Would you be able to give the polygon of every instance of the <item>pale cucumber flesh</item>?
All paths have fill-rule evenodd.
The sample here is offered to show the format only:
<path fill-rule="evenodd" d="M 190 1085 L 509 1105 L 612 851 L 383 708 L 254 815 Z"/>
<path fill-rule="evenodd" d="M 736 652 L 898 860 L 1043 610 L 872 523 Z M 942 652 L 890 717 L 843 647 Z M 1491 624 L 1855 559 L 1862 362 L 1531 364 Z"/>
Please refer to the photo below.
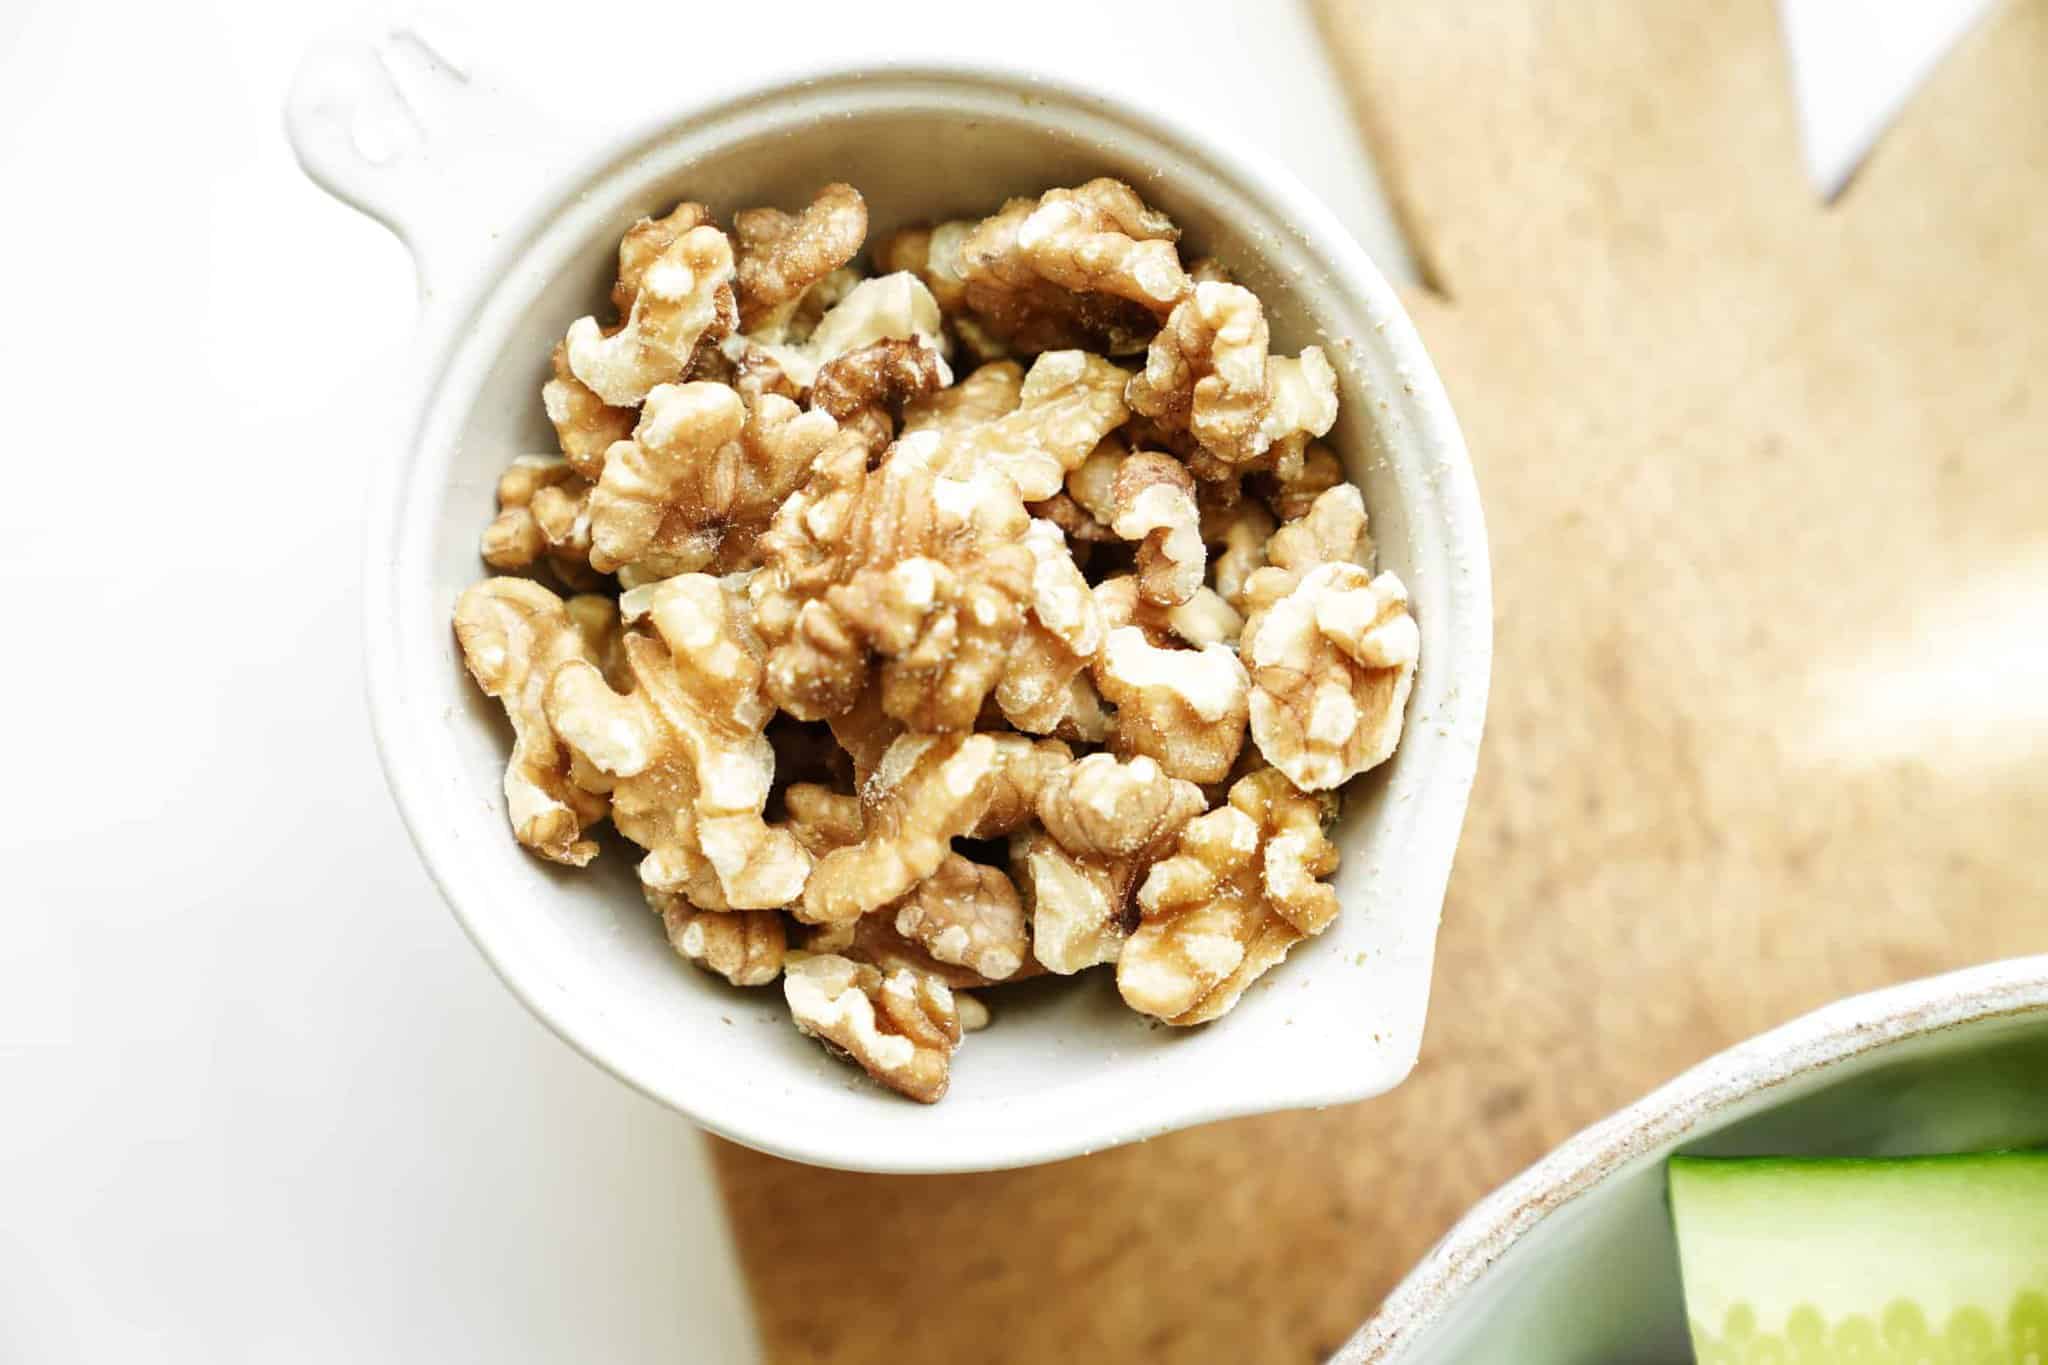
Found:
<path fill-rule="evenodd" d="M 1908 1158 L 1673 1158 L 1669 1184 L 1688 1314 L 1697 1357 L 1703 1365 L 1838 1365 L 2048 1365 L 2048 1151 Z"/>

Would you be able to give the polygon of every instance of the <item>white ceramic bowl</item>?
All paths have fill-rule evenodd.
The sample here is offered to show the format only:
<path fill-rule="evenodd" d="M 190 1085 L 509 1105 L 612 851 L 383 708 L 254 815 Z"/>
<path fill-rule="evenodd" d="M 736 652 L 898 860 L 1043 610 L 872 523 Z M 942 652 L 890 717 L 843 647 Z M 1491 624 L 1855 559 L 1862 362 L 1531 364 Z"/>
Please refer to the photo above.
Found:
<path fill-rule="evenodd" d="M 1437 918 L 1476 759 L 1490 665 L 1490 583 L 1481 514 L 1460 435 L 1431 364 L 1391 289 L 1326 209 L 1271 165 L 1099 93 L 983 66 L 831 72 L 665 114 L 641 127 L 560 137 L 559 124 L 506 97 L 488 73 L 403 29 L 316 50 L 296 80 L 286 122 L 304 167 L 321 185 L 392 225 L 417 255 L 425 304 L 410 402 L 375 479 L 366 566 L 368 676 L 373 717 L 390 783 L 422 857 L 475 943 L 526 1005 L 593 1060 L 721 1135 L 798 1160 L 861 1169 L 937 1172 L 1052 1160 L 1227 1115 L 1359 1099 L 1395 1086 L 1411 1069 L 1422 1035 Z M 689 969 L 670 953 L 631 876 L 636 852 L 615 842 L 589 871 L 568 874 L 525 855 L 508 835 L 499 791 L 508 727 L 465 677 L 447 625 L 454 595 L 484 572 L 475 552 L 498 472 L 515 453 L 553 448 L 537 397 L 551 344 L 605 295 L 620 234 L 635 218 L 689 196 L 724 212 L 755 203 L 801 204 L 819 183 L 846 178 L 869 198 L 874 237 L 910 219 L 985 210 L 1011 195 L 1102 173 L 1126 177 L 1267 300 L 1277 348 L 1324 342 L 1340 375 L 1345 416 L 1333 439 L 1366 495 L 1382 560 L 1409 584 L 1423 638 L 1423 660 L 1400 753 L 1351 792 L 1340 832 L 1342 917 L 1216 1025 L 1186 1033 L 1150 1028 L 1118 1003 L 1108 975 L 996 991 L 997 1026 L 962 1048 L 945 1102 L 927 1109 L 883 1092 L 794 1032 L 776 990 L 742 993 Z"/>
<path fill-rule="evenodd" d="M 1677 1151 L 1714 1155 L 1900 1155 L 1995 1149 L 2048 1143 L 2048 955 L 1973 968 L 1837 1002 L 1712 1058 L 1632 1106 L 1581 1133 L 1475 1207 L 1391 1295 L 1379 1313 L 1334 1357 L 1333 1365 L 1444 1365 L 1476 1361 L 1512 1361 L 1519 1365 L 1614 1365 L 1691 1360 L 1674 1240 L 1664 1190 L 1664 1162 Z"/>

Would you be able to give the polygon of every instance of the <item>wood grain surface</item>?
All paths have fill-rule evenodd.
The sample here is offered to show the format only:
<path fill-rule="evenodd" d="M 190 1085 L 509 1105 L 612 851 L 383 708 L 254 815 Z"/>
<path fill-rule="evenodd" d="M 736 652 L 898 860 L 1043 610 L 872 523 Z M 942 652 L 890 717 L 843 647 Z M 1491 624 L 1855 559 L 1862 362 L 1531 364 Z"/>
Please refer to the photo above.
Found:
<path fill-rule="evenodd" d="M 1443 926 L 1430 1030 L 1416 1077 L 1388 1098 L 1342 1109 L 1237 1121 L 1046 1168 L 968 1177 L 890 1178 L 812 1170 L 722 1145 L 717 1158 L 773 1361 L 1313 1361 L 1339 1344 L 1466 1206 L 1572 1132 L 1723 1046 L 1847 993 L 2048 944 L 2048 712 L 2038 661 L 2048 562 L 2048 3 L 2003 9 L 1951 57 L 1835 205 L 1817 204 L 1801 172 L 1785 63 L 1769 2 L 1320 3 L 1325 28 L 1433 286 L 1410 300 L 1465 424 L 1490 518 L 1500 637 L 1489 739 Z"/>

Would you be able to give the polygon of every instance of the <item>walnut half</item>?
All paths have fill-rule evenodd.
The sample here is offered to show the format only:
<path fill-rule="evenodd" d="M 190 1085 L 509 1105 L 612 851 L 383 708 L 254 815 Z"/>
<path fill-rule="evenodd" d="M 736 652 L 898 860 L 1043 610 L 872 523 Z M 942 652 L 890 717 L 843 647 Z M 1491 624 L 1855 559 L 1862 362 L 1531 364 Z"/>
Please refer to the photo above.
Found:
<path fill-rule="evenodd" d="M 546 859 L 580 868 L 598 853 L 596 842 L 581 837 L 585 829 L 605 816 L 607 798 L 577 782 L 568 748 L 561 743 L 543 705 L 555 674 L 571 664 L 598 672 L 598 661 L 561 597 L 528 580 L 499 577 L 471 586 L 457 600 L 453 626 L 468 670 L 484 693 L 501 701 L 514 727 L 515 741 L 502 786 L 517 841 Z"/>
<path fill-rule="evenodd" d="M 1342 485 L 1321 493 L 1304 516 L 1284 526 L 1268 546 L 1273 563 L 1250 574 L 1242 592 L 1249 611 L 1239 646 L 1252 678 L 1250 730 L 1261 754 L 1304 790 L 1328 790 L 1389 758 L 1398 742 L 1419 653 L 1419 635 L 1402 582 L 1391 572 L 1373 576 L 1357 561 L 1370 555 L 1363 502 L 1354 486 Z"/>
<path fill-rule="evenodd" d="M 1053 775 L 1040 790 L 1036 808 L 1042 827 L 1013 838 L 1012 855 L 1031 906 L 1034 955 L 1050 971 L 1067 974 L 1117 959 L 1129 929 L 1127 919 L 1138 878 L 1206 803 L 1199 786 L 1169 776 L 1147 756 L 1121 761 L 1108 754 L 1094 754 Z"/>
<path fill-rule="evenodd" d="M 1295 942 L 1325 930 L 1339 909 L 1334 890 L 1324 881 L 1338 866 L 1338 852 L 1322 832 L 1326 800 L 1298 791 L 1279 770 L 1267 768 L 1240 779 L 1230 790 L 1228 804 L 1191 821 L 1181 830 L 1176 854 L 1154 865 L 1137 895 L 1142 922 L 1124 947 L 1118 963 L 1118 991 L 1132 1008 L 1178 1026 L 1203 1023 L 1230 1011 L 1249 984 L 1284 958 Z"/>
<path fill-rule="evenodd" d="M 951 990 L 942 982 L 908 969 L 883 970 L 831 954 L 818 954 L 788 964 L 784 973 L 784 994 L 797 1028 L 859 1064 L 874 1080 L 922 1103 L 935 1103 L 948 1088 L 950 1059 L 963 1033 Z"/>

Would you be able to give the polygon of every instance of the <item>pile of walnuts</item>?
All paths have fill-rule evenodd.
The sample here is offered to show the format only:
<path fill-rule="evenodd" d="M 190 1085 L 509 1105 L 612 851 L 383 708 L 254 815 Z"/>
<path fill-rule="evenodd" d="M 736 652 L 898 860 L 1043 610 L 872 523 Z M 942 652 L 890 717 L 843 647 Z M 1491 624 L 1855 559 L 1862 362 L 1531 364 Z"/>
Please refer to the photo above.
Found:
<path fill-rule="evenodd" d="M 1399 579 L 1374 572 L 1364 503 L 1320 438 L 1337 418 L 1336 378 L 1320 348 L 1274 356 L 1261 303 L 1212 260 L 1182 261 L 1174 224 L 1118 181 L 1104 179 L 1009 202 L 991 217 L 904 229 L 878 244 L 864 273 L 867 207 L 852 186 L 827 185 L 801 213 L 753 208 L 722 229 L 699 203 L 636 223 L 621 241 L 611 323 L 578 318 L 555 349 L 542 397 L 561 453 L 514 460 L 481 549 L 495 575 L 460 595 L 453 624 L 470 673 L 505 708 L 516 736 L 503 785 L 515 837 L 537 856 L 580 868 L 598 853 L 590 830 L 606 817 L 643 851 L 639 879 L 678 954 L 742 987 L 781 982 L 796 1025 L 910 1098 L 937 1101 L 961 1036 L 989 1019 L 968 989 L 1110 963 L 1130 1007 L 1176 1026 L 1216 1019 L 1294 944 L 1333 920 L 1337 788 L 1393 752 L 1417 661 L 1418 635 Z"/>

